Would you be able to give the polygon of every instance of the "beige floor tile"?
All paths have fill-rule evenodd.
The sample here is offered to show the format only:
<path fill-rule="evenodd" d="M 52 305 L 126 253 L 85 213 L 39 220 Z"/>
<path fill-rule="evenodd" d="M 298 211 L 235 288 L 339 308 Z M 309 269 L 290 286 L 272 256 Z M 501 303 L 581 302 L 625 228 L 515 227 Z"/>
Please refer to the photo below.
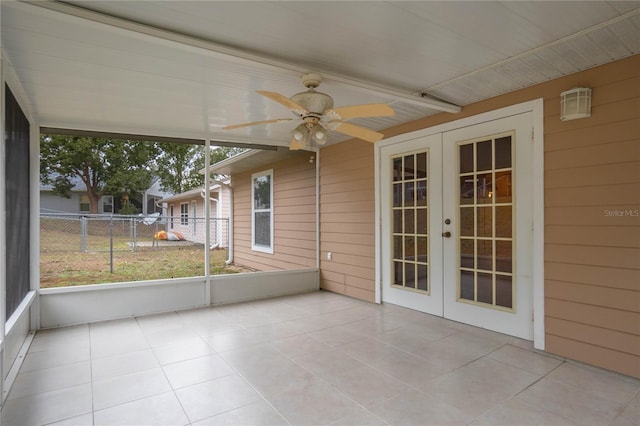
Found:
<path fill-rule="evenodd" d="M 194 423 L 193 426 L 245 426 L 249 425 L 256 426 L 283 426 L 288 424 L 284 418 L 275 410 L 264 401 L 259 401 Z"/>
<path fill-rule="evenodd" d="M 359 408 L 357 404 L 349 399 L 325 382 L 319 379 L 315 379 L 304 383 L 300 382 L 295 386 L 279 393 L 267 395 L 267 400 L 291 425 L 318 425 L 327 424 L 345 417 Z"/>
<path fill-rule="evenodd" d="M 65 348 L 71 345 L 85 347 L 89 348 L 89 324 L 41 330 L 37 332 L 28 350 L 32 353 L 44 350 L 49 351 L 59 348 Z"/>
<path fill-rule="evenodd" d="M 141 371 L 120 376 L 97 380 L 93 382 L 93 395 L 94 409 L 99 410 L 143 398 L 167 392 L 172 390 L 161 368 L 157 367 Z"/>
<path fill-rule="evenodd" d="M 195 422 L 201 420 L 242 407 L 249 404 L 260 401 L 260 396 L 243 380 L 238 375 L 228 376 L 183 388 L 176 391 L 176 394 L 190 421 Z"/>
<path fill-rule="evenodd" d="M 627 403 L 640 389 L 640 380 L 610 372 L 593 367 L 567 362 L 562 365 L 548 375 L 548 379 L 566 384 L 600 397 L 621 403 Z"/>
<path fill-rule="evenodd" d="M 92 408 L 91 397 L 91 385 L 87 383 L 58 390 L 47 392 L 6 401 L 2 411 L 2 426 L 38 426 L 75 417 L 84 414 L 91 413 Z"/>
<path fill-rule="evenodd" d="M 94 380 L 110 378 L 149 369 L 159 367 L 159 365 L 153 352 L 149 348 L 141 351 L 129 352 L 124 353 L 107 357 L 97 358 L 92 360 L 92 375 Z"/>
<path fill-rule="evenodd" d="M 301 335 L 298 335 L 276 340 L 269 345 L 288 357 L 295 357 L 319 351 L 330 349 L 330 346 L 324 343 L 308 334 Z"/>
<path fill-rule="evenodd" d="M 537 407 L 544 407 L 544 410 L 569 419 L 580 424 L 609 424 L 620 413 L 624 406 L 609 399 L 599 397 L 591 393 L 582 391 L 570 385 L 544 378 L 517 396 L 515 399 L 530 406 Z"/>
<path fill-rule="evenodd" d="M 446 403 L 456 408 L 466 415 L 473 417 L 477 417 L 490 409 L 507 400 L 512 394 L 496 387 L 492 381 L 486 381 L 476 380 L 470 376 L 458 371 L 455 371 L 436 378 L 423 385 L 420 389 L 431 400 L 435 400 Z"/>
<path fill-rule="evenodd" d="M 380 402 L 395 396 L 409 389 L 408 385 L 386 374 L 367 366 L 356 369 L 350 369 L 340 373 L 320 375 L 321 378 L 325 380 L 342 393 L 359 404 L 365 407 L 370 407 Z"/>
<path fill-rule="evenodd" d="M 506 345 L 489 354 L 487 357 L 538 375 L 545 375 L 560 365 L 562 361 L 558 359 L 540 354 L 510 345 Z"/>
<path fill-rule="evenodd" d="M 189 421 L 176 397 L 173 392 L 169 392 L 133 401 L 109 408 L 103 410 L 99 410 L 94 413 L 94 426 L 100 426 L 144 425 L 163 426 L 181 426 L 188 425 Z"/>
<path fill-rule="evenodd" d="M 152 349 L 160 365 L 164 365 L 196 358 L 214 353 L 214 350 L 203 339 L 198 337 L 187 342 L 162 346 L 154 347 Z"/>
<path fill-rule="evenodd" d="M 46 426 L 92 426 L 94 417 L 93 413 L 89 413 L 74 417 L 59 421 L 59 422 L 50 423 Z"/>
<path fill-rule="evenodd" d="M 162 367 L 172 387 L 177 389 L 221 377 L 235 374 L 226 362 L 217 354 L 213 354 L 201 357 L 166 365 Z"/>
<path fill-rule="evenodd" d="M 460 374 L 471 380 L 491 387 L 492 390 L 498 391 L 510 396 L 520 392 L 538 380 L 541 376 L 485 357 L 477 360 L 457 370 L 456 373 Z"/>
<path fill-rule="evenodd" d="M 13 399 L 25 396 L 48 392 L 82 384 L 91 382 L 90 361 L 83 361 L 81 362 L 54 367 L 18 374 L 7 399 Z"/>
<path fill-rule="evenodd" d="M 21 367 L 20 372 L 23 373 L 48 368 L 61 366 L 90 360 L 90 348 L 89 350 L 88 339 L 86 344 L 78 344 L 71 342 L 65 346 L 55 345 L 48 350 L 34 351 L 29 351 Z"/>
<path fill-rule="evenodd" d="M 640 393 L 638 393 L 624 408 L 621 413 L 617 416 L 611 424 L 613 426 L 624 426 L 622 425 L 640 426 Z"/>
<path fill-rule="evenodd" d="M 492 408 L 471 423 L 472 426 L 511 426 L 515 425 L 524 426 L 575 426 L 582 425 L 582 423 L 577 423 L 553 413 L 547 412 L 543 408 L 530 406 L 518 400 L 509 400 Z"/>
<path fill-rule="evenodd" d="M 464 425 L 470 422 L 473 418 L 460 410 L 442 401 L 438 401 L 419 391 L 411 390 L 385 401 L 370 410 L 383 420 L 392 425 L 414 425 L 418 426 L 431 425 Z"/>
<path fill-rule="evenodd" d="M 362 408 L 354 411 L 346 416 L 331 423 L 331 425 L 336 426 L 352 426 L 356 425 L 361 426 L 384 426 L 389 424 L 374 414 L 370 411 Z"/>

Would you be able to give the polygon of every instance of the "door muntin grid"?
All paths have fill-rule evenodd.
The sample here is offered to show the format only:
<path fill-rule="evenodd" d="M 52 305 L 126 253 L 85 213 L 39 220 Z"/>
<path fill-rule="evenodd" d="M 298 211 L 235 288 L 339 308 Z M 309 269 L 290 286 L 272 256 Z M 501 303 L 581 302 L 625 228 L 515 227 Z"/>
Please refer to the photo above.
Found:
<path fill-rule="evenodd" d="M 430 294 L 429 278 L 429 237 L 428 228 L 429 210 L 428 199 L 429 187 L 428 164 L 428 150 L 399 154 L 391 158 L 392 174 L 392 213 L 392 278 L 391 282 L 393 287 Z"/>
<path fill-rule="evenodd" d="M 514 131 L 477 139 L 459 142 L 457 147 L 458 155 L 458 201 L 459 223 L 458 230 L 457 301 L 502 310 L 515 311 L 514 254 L 514 185 L 513 150 L 515 133 Z"/>

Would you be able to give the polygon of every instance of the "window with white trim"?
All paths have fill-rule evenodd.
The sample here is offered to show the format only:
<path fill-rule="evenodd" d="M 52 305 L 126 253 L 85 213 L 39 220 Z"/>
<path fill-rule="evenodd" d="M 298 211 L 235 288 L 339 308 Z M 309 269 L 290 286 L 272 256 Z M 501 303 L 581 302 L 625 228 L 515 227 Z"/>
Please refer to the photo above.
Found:
<path fill-rule="evenodd" d="M 252 249 L 258 251 L 269 253 L 273 253 L 273 169 L 257 173 L 252 175 Z"/>
<path fill-rule="evenodd" d="M 112 195 L 104 195 L 102 198 L 103 209 L 103 213 L 113 213 L 114 211 L 113 206 L 114 202 L 113 197 Z"/>
<path fill-rule="evenodd" d="M 180 220 L 181 225 L 188 225 L 189 221 L 189 216 L 188 218 L 189 212 L 189 207 L 188 203 L 181 203 L 180 208 L 181 208 L 181 212 L 180 216 L 181 218 L 181 222 Z"/>
<path fill-rule="evenodd" d="M 174 229 L 174 205 L 170 205 L 169 210 L 169 221 L 170 229 Z"/>
<path fill-rule="evenodd" d="M 89 196 L 86 194 L 80 194 L 79 211 L 83 213 L 86 212 L 90 212 L 90 203 Z"/>

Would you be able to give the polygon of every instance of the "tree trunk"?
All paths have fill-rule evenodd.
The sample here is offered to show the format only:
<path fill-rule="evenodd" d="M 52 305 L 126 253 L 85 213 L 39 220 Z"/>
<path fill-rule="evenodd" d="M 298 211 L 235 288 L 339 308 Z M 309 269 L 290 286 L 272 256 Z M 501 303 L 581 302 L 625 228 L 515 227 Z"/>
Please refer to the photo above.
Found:
<path fill-rule="evenodd" d="M 93 188 L 88 188 L 87 192 L 89 200 L 90 213 L 93 214 L 98 214 L 98 210 L 99 202 L 101 195 L 96 192 Z"/>

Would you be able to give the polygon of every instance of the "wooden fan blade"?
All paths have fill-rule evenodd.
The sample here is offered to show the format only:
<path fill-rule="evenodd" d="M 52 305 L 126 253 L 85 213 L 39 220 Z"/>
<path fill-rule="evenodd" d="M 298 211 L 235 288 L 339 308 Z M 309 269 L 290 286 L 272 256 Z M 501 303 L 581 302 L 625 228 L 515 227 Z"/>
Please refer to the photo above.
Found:
<path fill-rule="evenodd" d="M 292 111 L 296 114 L 302 116 L 310 113 L 303 107 L 295 102 L 291 101 L 290 99 L 283 95 L 276 92 L 262 91 L 258 90 L 260 91 L 256 92 L 275 101 L 286 107 Z"/>
<path fill-rule="evenodd" d="M 304 149 L 305 147 L 305 145 L 299 141 L 294 138 L 293 137 L 289 147 L 290 150 L 297 150 Z"/>
<path fill-rule="evenodd" d="M 384 136 L 382 133 L 376 132 L 366 128 L 349 123 L 337 121 L 329 122 L 330 128 L 341 133 L 345 134 L 370 142 L 375 142 L 383 138 Z"/>
<path fill-rule="evenodd" d="M 367 104 L 332 108 L 324 112 L 330 119 L 347 120 L 354 118 L 371 117 L 378 117 L 395 116 L 395 111 L 389 105 L 382 103 L 376 104 Z"/>
<path fill-rule="evenodd" d="M 227 126 L 222 128 L 224 130 L 231 130 L 239 128 L 247 127 L 257 125 L 275 123 L 290 121 L 294 119 L 286 118 L 281 118 L 277 119 L 267 120 L 245 123 Z"/>

